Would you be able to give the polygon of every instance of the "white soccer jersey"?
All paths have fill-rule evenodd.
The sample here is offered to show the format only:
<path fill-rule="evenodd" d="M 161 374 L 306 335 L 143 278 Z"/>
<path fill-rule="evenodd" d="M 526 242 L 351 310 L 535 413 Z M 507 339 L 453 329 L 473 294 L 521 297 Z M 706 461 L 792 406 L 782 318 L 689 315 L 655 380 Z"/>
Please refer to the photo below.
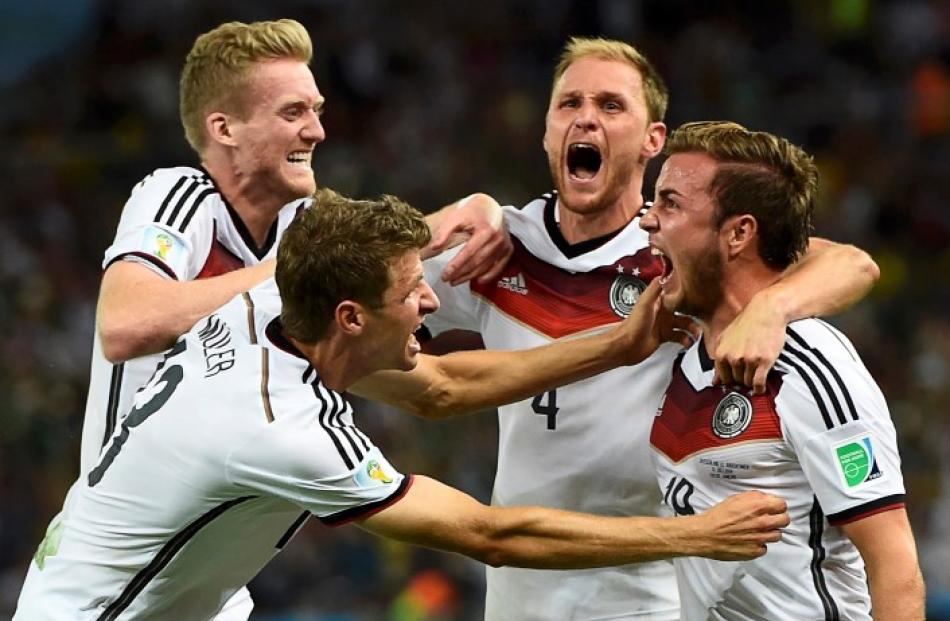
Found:
<path fill-rule="evenodd" d="M 652 429 L 651 441 L 658 480 L 666 502 L 678 515 L 702 512 L 736 492 L 761 489 L 786 499 L 791 520 L 779 543 L 771 543 L 764 558 L 738 563 L 696 558 L 676 559 L 684 619 L 787 621 L 806 619 L 870 620 L 870 603 L 862 557 L 839 526 L 903 505 L 904 491 L 895 431 L 883 396 L 846 337 L 823 321 L 812 319 L 792 323 L 787 329 L 787 343 L 768 379 L 766 395 L 749 396 L 747 391 L 712 385 L 713 365 L 701 340 L 676 361 L 670 386 Z"/>
<path fill-rule="evenodd" d="M 499 457 L 493 495 L 495 505 L 539 505 L 615 516 L 659 514 L 661 507 L 650 459 L 648 434 L 678 347 L 667 344 L 642 364 L 617 369 L 499 409 Z M 441 300 L 441 309 L 425 321 L 434 335 L 454 327 L 479 331 L 488 349 L 522 349 L 574 337 L 616 323 L 629 313 L 646 284 L 663 272 L 661 264 L 649 251 L 646 235 L 635 220 L 612 237 L 569 246 L 561 235 L 556 222 L 556 195 L 546 195 L 518 210 L 506 206 L 506 219 L 516 250 L 497 282 L 450 287 L 438 278 L 453 252 L 425 261 L 426 276 Z M 665 561 L 599 569 L 560 571 L 488 567 L 487 620 L 614 619 L 678 619 L 677 595 L 672 564 Z"/>
<path fill-rule="evenodd" d="M 188 167 L 157 169 L 136 185 L 122 212 L 114 241 L 104 254 L 103 269 L 120 260 L 134 260 L 167 278 L 182 281 L 213 277 L 272 258 L 276 255 L 277 240 L 306 200 L 295 201 L 283 208 L 262 247 L 258 248 L 243 222 L 217 189 L 209 175 L 204 170 Z M 98 458 L 101 448 L 129 407 L 135 391 L 145 382 L 160 359 L 162 354 L 145 356 L 114 365 L 103 356 L 98 330 L 95 335 L 81 447 L 81 474 L 86 474 Z"/>
<path fill-rule="evenodd" d="M 331 525 L 366 516 L 401 498 L 412 480 L 396 472 L 365 435 L 353 425 L 351 408 L 342 395 L 326 388 L 312 366 L 280 334 L 272 299 L 257 307 L 255 301 L 273 294 L 258 286 L 199 323 L 169 351 L 151 379 L 135 397 L 133 410 L 122 420 L 97 463 L 75 487 L 70 509 L 42 544 L 30 568 L 15 618 L 21 621 L 147 619 L 209 619 L 277 553 L 311 514 Z"/>

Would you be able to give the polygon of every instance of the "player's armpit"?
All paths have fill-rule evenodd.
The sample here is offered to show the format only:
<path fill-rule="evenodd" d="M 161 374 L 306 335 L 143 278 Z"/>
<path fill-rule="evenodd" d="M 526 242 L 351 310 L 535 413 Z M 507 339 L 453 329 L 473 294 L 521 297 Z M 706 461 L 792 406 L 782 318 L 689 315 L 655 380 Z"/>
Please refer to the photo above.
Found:
<path fill-rule="evenodd" d="M 845 533 L 860 551 L 866 566 L 875 621 L 923 621 L 925 612 L 924 583 L 919 566 L 914 538 L 905 509 L 901 507 L 882 512 L 841 526 Z"/>

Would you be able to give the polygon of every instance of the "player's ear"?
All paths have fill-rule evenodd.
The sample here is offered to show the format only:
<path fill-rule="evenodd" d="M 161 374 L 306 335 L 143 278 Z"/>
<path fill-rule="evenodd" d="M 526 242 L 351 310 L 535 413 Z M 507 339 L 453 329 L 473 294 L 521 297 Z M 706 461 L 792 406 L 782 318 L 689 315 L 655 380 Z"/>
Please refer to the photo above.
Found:
<path fill-rule="evenodd" d="M 757 252 L 756 241 L 758 230 L 758 223 L 754 216 L 747 214 L 742 214 L 728 219 L 724 222 L 721 230 L 724 235 L 727 248 L 727 257 L 733 258 L 749 250 Z"/>
<path fill-rule="evenodd" d="M 233 133 L 232 119 L 226 114 L 222 112 L 212 112 L 205 118 L 205 128 L 208 133 L 210 140 L 227 146 L 235 146 L 236 142 Z"/>
<path fill-rule="evenodd" d="M 366 320 L 366 311 L 360 303 L 350 300 L 344 300 L 338 304 L 335 310 L 335 320 L 339 329 L 344 335 L 353 336 L 359 336 L 365 328 Z"/>
<path fill-rule="evenodd" d="M 661 153 L 664 146 L 667 135 L 667 128 L 665 124 L 661 122 L 654 122 L 649 124 L 643 144 L 642 151 L 642 156 L 646 159 L 652 159 Z"/>

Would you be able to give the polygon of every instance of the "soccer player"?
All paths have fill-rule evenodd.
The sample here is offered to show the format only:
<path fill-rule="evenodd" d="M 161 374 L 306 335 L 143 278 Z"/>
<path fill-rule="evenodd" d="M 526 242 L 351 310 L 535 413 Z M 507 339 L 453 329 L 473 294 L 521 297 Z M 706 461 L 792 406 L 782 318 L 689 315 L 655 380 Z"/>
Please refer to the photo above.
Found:
<path fill-rule="evenodd" d="M 136 390 L 147 380 L 163 352 L 198 320 L 237 294 L 272 275 L 277 240 L 316 186 L 311 161 L 313 149 L 326 137 L 320 118 L 325 101 L 308 66 L 313 48 L 306 30 L 295 20 L 250 23 L 228 22 L 198 37 L 185 61 L 180 80 L 180 114 L 185 133 L 201 164 L 155 170 L 136 186 L 123 209 L 115 239 L 105 253 L 81 449 L 80 477 L 88 473 L 131 403 Z M 463 279 L 499 269 L 511 248 L 497 208 L 471 201 L 462 209 L 451 207 L 429 217 L 429 223 L 437 233 L 433 249 L 440 247 L 455 233 L 465 234 L 476 248 L 457 259 L 450 270 Z M 246 591 L 235 600 L 233 619 L 246 619 L 252 606 Z"/>
<path fill-rule="evenodd" d="M 443 304 L 425 326 L 434 334 L 457 327 L 480 332 L 487 349 L 527 348 L 600 328 L 626 317 L 650 282 L 662 273 L 662 263 L 651 254 L 636 216 L 645 206 L 642 189 L 645 166 L 664 147 L 667 92 L 659 73 L 637 50 L 622 42 L 597 39 L 571 39 L 555 71 L 543 142 L 556 190 L 518 209 L 506 208 L 506 223 L 514 239 L 515 252 L 497 281 L 451 287 L 437 279 L 451 253 L 426 262 L 426 272 Z M 639 365 L 617 369 L 590 379 L 547 391 L 499 410 L 499 453 L 492 503 L 501 506 L 532 504 L 610 515 L 653 514 L 662 511 L 650 461 L 649 431 L 678 347 L 670 343 Z M 874 282 L 877 268 L 866 254 L 852 247 L 812 239 L 807 255 L 756 296 L 722 335 L 716 355 L 721 381 L 743 381 L 763 390 L 765 374 L 781 348 L 788 320 L 836 312 L 860 298 Z M 679 618 L 674 572 L 671 563 L 659 562 L 602 570 L 555 572 L 506 568 L 487 568 L 486 618 L 492 620 L 606 619 L 670 620 Z M 386 389 L 360 385 L 369 397 Z"/>
<path fill-rule="evenodd" d="M 786 342 L 774 369 L 767 374 L 765 393 L 754 397 L 744 388 L 713 385 L 712 352 L 708 347 L 757 293 L 770 285 L 805 249 L 818 187 L 818 172 L 810 156 L 784 139 L 727 122 L 688 123 L 674 132 L 665 146 L 670 156 L 659 175 L 656 201 L 640 221 L 654 249 L 663 254 L 662 299 L 666 308 L 692 314 L 703 323 L 703 337 L 675 361 L 672 379 L 651 434 L 653 458 L 664 500 L 679 516 L 704 511 L 728 495 L 751 489 L 771 491 L 788 500 L 792 524 L 766 558 L 730 565 L 696 559 L 676 560 L 684 619 L 872 619 L 910 621 L 923 620 L 924 589 L 913 537 L 904 507 L 904 490 L 895 433 L 884 397 L 846 337 L 820 319 L 806 319 L 788 324 Z"/>
<path fill-rule="evenodd" d="M 530 352 L 471 352 L 426 360 L 413 334 L 439 301 L 423 278 L 420 250 L 431 238 L 421 214 L 391 196 L 377 201 L 353 201 L 320 190 L 313 207 L 300 213 L 280 241 L 276 271 L 277 297 L 268 283 L 241 295 L 201 321 L 166 353 L 94 466 L 75 489 L 70 510 L 37 551 L 18 603 L 16 620 L 210 619 L 282 548 L 311 514 L 330 526 L 355 521 L 369 531 L 403 541 L 465 554 L 488 563 L 546 567 L 589 567 L 699 553 L 726 561 L 759 557 L 787 522 L 783 500 L 754 491 L 732 498 L 704 514 L 686 518 L 605 518 L 549 509 L 488 507 L 425 476 L 402 476 L 355 425 L 343 391 L 365 374 L 389 369 L 422 384 L 439 384 L 458 408 L 480 404 L 491 393 L 553 385 L 557 380 L 603 369 L 606 359 L 614 364 L 636 362 L 655 348 L 656 285 L 644 295 L 648 300 L 618 330 Z"/>

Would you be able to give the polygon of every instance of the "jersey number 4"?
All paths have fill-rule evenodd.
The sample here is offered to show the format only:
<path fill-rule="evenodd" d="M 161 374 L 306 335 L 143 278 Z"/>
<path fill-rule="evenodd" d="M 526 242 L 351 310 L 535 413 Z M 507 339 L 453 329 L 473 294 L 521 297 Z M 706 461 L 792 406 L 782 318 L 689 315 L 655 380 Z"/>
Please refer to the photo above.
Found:
<path fill-rule="evenodd" d="M 152 392 L 152 396 L 146 403 L 134 406 L 122 422 L 120 433 L 113 437 L 112 441 L 100 462 L 88 475 L 88 483 L 91 488 L 99 483 L 106 471 L 111 465 L 127 440 L 131 429 L 138 426 L 163 406 L 171 396 L 183 378 L 183 368 L 177 364 L 165 368 L 166 363 L 173 357 L 180 354 L 186 350 L 186 340 L 180 340 L 166 353 L 164 358 L 158 365 L 152 376 L 141 390 Z"/>
<path fill-rule="evenodd" d="M 556 390 L 552 389 L 533 398 L 531 406 L 534 412 L 539 415 L 543 415 L 547 417 L 547 430 L 556 430 L 556 416 L 559 410 L 557 403 Z"/>

